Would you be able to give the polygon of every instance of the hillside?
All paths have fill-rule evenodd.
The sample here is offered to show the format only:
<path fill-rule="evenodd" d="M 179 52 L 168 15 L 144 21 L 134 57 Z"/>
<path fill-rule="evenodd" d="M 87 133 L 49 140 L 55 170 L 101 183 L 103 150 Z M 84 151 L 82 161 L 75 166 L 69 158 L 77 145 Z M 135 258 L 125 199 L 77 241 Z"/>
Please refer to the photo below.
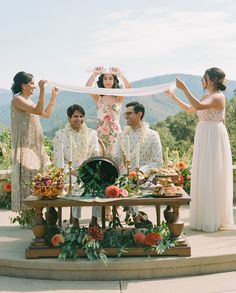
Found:
<path fill-rule="evenodd" d="M 67 119 L 66 114 L 66 110 L 71 104 L 77 103 L 83 106 L 86 112 L 86 119 L 88 126 L 94 128 L 96 124 L 96 108 L 90 96 L 85 94 L 80 94 L 69 92 L 61 92 L 57 98 L 57 103 L 54 110 L 54 114 L 48 119 L 42 119 L 42 124 L 45 134 L 52 136 L 56 129 L 61 127 L 65 124 Z M 179 109 L 169 98 L 162 94 L 151 96 L 126 98 L 122 108 L 124 108 L 126 103 L 136 100 L 144 104 L 146 108 L 145 121 L 151 123 L 155 123 L 164 119 L 168 116 L 179 112 Z M 174 81 L 176 76 L 184 80 L 188 85 L 194 94 L 198 97 L 202 96 L 203 92 L 200 86 L 200 81 L 201 77 L 199 76 L 183 74 L 169 74 L 145 79 L 133 82 L 132 87 L 142 87 Z M 0 89 L 0 100 L 1 114 L 0 119 L 0 123 L 9 126 L 10 124 L 10 108 L 11 92 L 4 89 Z M 236 81 L 229 81 L 226 96 L 230 100 L 233 96 L 233 90 L 236 89 Z M 122 116 L 121 120 L 121 124 L 124 125 L 124 120 Z M 177 91 L 180 97 L 182 92 Z M 46 94 L 47 101 L 50 95 Z"/>

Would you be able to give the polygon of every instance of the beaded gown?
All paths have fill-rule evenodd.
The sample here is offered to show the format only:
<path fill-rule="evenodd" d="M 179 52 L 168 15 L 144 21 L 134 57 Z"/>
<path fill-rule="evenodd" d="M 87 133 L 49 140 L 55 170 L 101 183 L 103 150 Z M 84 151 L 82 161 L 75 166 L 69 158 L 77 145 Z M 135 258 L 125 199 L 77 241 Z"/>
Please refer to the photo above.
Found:
<path fill-rule="evenodd" d="M 194 229 L 201 230 L 208 232 L 213 232 L 222 229 L 230 229 L 233 225 L 233 189 L 232 166 L 232 158 L 230 144 L 228 134 L 224 123 L 225 109 L 213 109 L 201 110 L 197 111 L 197 113 L 199 120 L 196 130 L 194 145 L 192 168 L 191 189 L 190 193 L 191 197 L 190 210 L 190 227 Z"/>
<path fill-rule="evenodd" d="M 31 191 L 31 178 L 39 172 L 42 172 L 45 167 L 51 163 L 43 145 L 43 133 L 38 114 L 36 115 L 22 111 L 17 111 L 11 103 L 11 121 L 12 167 L 12 181 L 11 204 L 11 209 L 14 211 L 18 211 L 24 209 L 23 202 L 22 204 L 23 199 L 30 195 Z"/>

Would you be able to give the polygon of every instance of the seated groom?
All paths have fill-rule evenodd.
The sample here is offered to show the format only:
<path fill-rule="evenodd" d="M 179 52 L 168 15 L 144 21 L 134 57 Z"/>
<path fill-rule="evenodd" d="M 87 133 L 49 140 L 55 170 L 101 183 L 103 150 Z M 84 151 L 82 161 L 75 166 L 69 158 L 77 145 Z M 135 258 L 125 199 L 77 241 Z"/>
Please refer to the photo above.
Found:
<path fill-rule="evenodd" d="M 61 153 L 63 148 L 63 154 L 65 163 L 64 166 L 65 173 L 68 173 L 68 162 L 70 158 L 70 143 L 72 147 L 72 182 L 76 182 L 77 171 L 75 170 L 86 160 L 92 157 L 97 157 L 100 153 L 99 145 L 96 131 L 87 127 L 84 121 L 85 111 L 80 105 L 74 104 L 67 109 L 68 122 L 63 129 L 56 132 L 54 140 L 54 152 L 55 164 L 60 168 L 60 162 L 62 155 Z M 78 227 L 79 223 L 79 219 L 81 216 L 81 207 L 72 207 L 73 225 Z M 92 220 L 90 225 L 97 226 L 97 219 L 101 214 L 101 207 L 93 207 L 92 212 Z"/>
<path fill-rule="evenodd" d="M 130 148 L 130 160 L 131 170 L 135 170 L 136 166 L 136 146 L 139 142 L 139 166 L 141 171 L 146 172 L 152 168 L 156 167 L 157 168 L 163 166 L 162 147 L 159 135 L 156 131 L 150 129 L 147 123 L 142 122 L 145 113 L 145 109 L 143 105 L 137 102 L 131 102 L 126 105 L 125 113 L 123 114 L 126 120 L 127 125 L 119 135 L 114 149 L 114 156 L 113 158 L 120 168 L 121 172 L 125 172 L 126 168 L 125 164 L 127 148 L 127 134 L 129 138 Z M 142 218 L 142 214 L 138 212 L 137 207 L 130 207 L 133 218 L 135 223 L 139 223 Z"/>

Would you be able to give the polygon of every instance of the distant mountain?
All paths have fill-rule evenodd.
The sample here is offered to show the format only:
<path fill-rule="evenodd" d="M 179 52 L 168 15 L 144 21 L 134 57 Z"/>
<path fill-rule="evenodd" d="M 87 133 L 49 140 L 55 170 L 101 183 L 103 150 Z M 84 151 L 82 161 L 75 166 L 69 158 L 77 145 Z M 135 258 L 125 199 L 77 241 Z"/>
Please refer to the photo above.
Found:
<path fill-rule="evenodd" d="M 89 127 L 95 128 L 96 122 L 96 108 L 92 99 L 89 95 L 69 92 L 61 92 L 57 98 L 57 103 L 54 110 L 54 114 L 48 119 L 42 119 L 41 121 L 45 134 L 52 136 L 54 135 L 56 129 L 63 127 L 67 120 L 66 113 L 66 109 L 71 105 L 76 103 L 82 105 L 86 112 L 86 122 Z M 145 120 L 151 124 L 163 120 L 168 116 L 179 112 L 180 110 L 170 99 L 163 94 L 158 95 L 139 97 L 125 98 L 125 102 L 123 104 L 123 109 L 125 108 L 125 104 L 131 101 L 138 101 L 144 104 L 146 109 Z M 201 97 L 203 94 L 200 84 L 201 76 L 182 74 L 169 74 L 140 80 L 132 83 L 132 87 L 143 87 L 175 81 L 176 76 L 184 80 L 196 97 Z M 10 103 L 12 95 L 10 91 L 5 89 L 0 89 L 0 104 L 1 110 L 0 123 L 9 126 L 10 124 Z M 229 81 L 226 94 L 227 99 L 231 99 L 234 95 L 232 91 L 236 89 L 236 81 Z M 184 98 L 180 90 L 175 91 L 180 97 Z M 50 94 L 46 94 L 46 100 L 48 101 Z M 121 116 L 121 124 L 124 125 L 124 120 Z"/>

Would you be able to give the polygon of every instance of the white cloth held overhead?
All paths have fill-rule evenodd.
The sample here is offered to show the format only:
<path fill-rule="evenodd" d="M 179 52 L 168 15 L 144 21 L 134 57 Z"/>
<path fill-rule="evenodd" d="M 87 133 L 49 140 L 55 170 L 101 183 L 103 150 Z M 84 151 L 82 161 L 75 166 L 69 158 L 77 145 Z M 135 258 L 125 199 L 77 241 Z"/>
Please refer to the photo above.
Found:
<path fill-rule="evenodd" d="M 175 82 L 160 84 L 152 86 L 136 88 L 120 89 L 115 89 L 88 87 L 83 87 L 65 84 L 61 83 L 53 82 L 47 82 L 47 86 L 51 88 L 55 86 L 56 87 L 62 91 L 66 91 L 82 93 L 93 94 L 104 95 L 125 96 L 145 96 L 158 94 L 162 93 L 167 90 L 170 89 L 174 90 L 176 86 L 175 87 Z"/>

